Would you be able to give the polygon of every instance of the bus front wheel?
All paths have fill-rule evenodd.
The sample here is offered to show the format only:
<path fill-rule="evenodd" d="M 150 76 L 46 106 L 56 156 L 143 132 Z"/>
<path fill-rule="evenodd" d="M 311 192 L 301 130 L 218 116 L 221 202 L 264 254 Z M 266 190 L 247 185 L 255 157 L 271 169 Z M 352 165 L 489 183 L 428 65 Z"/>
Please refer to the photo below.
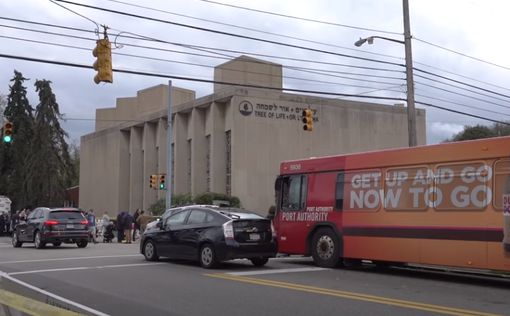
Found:
<path fill-rule="evenodd" d="M 328 268 L 332 268 L 340 264 L 340 244 L 338 236 L 329 228 L 319 228 L 314 234 L 312 238 L 312 256 L 314 261 L 318 266 Z"/>

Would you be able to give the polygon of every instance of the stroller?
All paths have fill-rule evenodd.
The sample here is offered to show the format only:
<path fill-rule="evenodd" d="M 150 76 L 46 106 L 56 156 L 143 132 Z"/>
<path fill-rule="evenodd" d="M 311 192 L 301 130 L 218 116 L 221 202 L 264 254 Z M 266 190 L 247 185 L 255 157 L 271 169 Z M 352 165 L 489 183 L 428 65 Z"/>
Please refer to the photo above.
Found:
<path fill-rule="evenodd" d="M 111 221 L 105 228 L 103 235 L 103 242 L 106 243 L 111 243 L 114 237 L 114 233 L 113 232 L 115 228 L 115 226 Z"/>

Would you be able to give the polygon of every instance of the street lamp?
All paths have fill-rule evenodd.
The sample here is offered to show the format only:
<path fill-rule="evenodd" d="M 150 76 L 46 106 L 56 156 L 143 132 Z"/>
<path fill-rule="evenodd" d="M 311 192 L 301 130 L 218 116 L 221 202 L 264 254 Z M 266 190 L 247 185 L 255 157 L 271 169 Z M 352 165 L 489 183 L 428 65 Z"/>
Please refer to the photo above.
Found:
<path fill-rule="evenodd" d="M 365 43 L 372 44 L 375 38 L 377 38 L 402 44 L 405 46 L 405 62 L 406 72 L 407 94 L 407 106 L 408 128 L 408 133 L 409 147 L 413 147 L 417 145 L 416 122 L 416 118 L 414 94 L 414 86 L 413 73 L 412 56 L 411 39 L 410 30 L 409 13 L 408 0 L 403 0 L 404 22 L 404 41 L 394 39 L 380 36 L 372 36 L 365 38 L 361 38 L 353 44 L 357 47 L 359 47 Z"/>

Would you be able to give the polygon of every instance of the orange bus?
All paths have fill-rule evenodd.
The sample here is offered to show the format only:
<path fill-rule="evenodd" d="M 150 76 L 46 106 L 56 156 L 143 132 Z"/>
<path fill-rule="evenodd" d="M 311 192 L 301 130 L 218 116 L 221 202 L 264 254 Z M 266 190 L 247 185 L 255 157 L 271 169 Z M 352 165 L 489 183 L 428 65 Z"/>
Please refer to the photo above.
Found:
<path fill-rule="evenodd" d="M 488 139 L 324 157 L 282 162 L 279 175 L 275 183 L 276 201 L 276 212 L 273 222 L 277 237 L 279 253 L 311 255 L 318 266 L 332 267 L 344 261 L 353 263 L 369 260 L 377 264 L 408 263 L 510 271 L 510 136 Z"/>

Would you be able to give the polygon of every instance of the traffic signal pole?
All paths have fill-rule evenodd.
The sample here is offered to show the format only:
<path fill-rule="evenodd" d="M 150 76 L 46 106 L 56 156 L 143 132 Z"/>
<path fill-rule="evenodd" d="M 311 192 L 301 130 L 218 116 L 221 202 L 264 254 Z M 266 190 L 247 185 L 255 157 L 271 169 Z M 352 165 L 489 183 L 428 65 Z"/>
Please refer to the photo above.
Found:
<path fill-rule="evenodd" d="M 172 115 L 172 82 L 173 81 L 169 80 L 168 87 L 168 102 L 167 125 L 167 173 L 168 179 L 166 189 L 166 209 L 170 208 L 172 204 L 171 198 L 174 184 L 172 180 L 173 179 L 172 174 L 172 158 L 173 154 L 172 145 L 173 138 Z"/>

